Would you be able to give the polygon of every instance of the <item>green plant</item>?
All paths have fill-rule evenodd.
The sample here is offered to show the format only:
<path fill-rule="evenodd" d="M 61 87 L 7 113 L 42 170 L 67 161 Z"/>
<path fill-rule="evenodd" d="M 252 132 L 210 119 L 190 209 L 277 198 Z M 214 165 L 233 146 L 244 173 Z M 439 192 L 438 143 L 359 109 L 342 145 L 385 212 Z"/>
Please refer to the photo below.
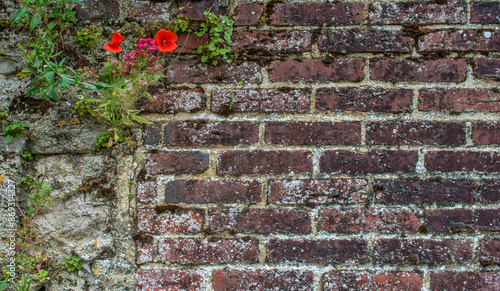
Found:
<path fill-rule="evenodd" d="M 8 114 L 7 110 L 3 109 L 1 109 L 0 112 L 0 124 L 5 124 L 7 121 Z"/>
<path fill-rule="evenodd" d="M 33 159 L 33 155 L 26 149 L 28 148 L 24 148 L 23 150 L 24 151 L 20 153 L 21 159 L 21 163 L 23 163 L 28 160 L 32 160 Z"/>
<path fill-rule="evenodd" d="M 231 54 L 231 48 L 230 46 L 232 42 L 231 38 L 233 33 L 233 28 L 234 20 L 233 20 L 226 16 L 218 16 L 212 12 L 205 11 L 204 14 L 206 17 L 206 22 L 201 24 L 199 31 L 195 32 L 196 36 L 201 36 L 207 33 L 209 38 L 208 42 L 198 47 L 197 52 L 203 56 L 201 58 L 202 62 L 206 62 L 211 59 L 212 61 L 212 65 L 217 66 L 220 59 L 221 59 L 228 63 L 231 63 L 233 58 L 237 57 L 237 54 Z"/>
<path fill-rule="evenodd" d="M 102 29 L 101 29 L 94 25 L 90 25 L 81 29 L 81 30 L 77 32 L 77 35 L 74 39 L 81 45 L 87 47 L 94 47 L 98 44 L 97 43 L 103 40 L 102 33 Z"/>
<path fill-rule="evenodd" d="M 34 181 L 31 188 L 31 193 L 33 193 L 28 196 L 29 201 L 33 203 L 35 207 L 35 211 L 43 213 L 46 207 L 49 205 L 53 204 L 52 200 L 49 197 L 52 191 L 52 188 L 48 186 L 46 182 L 44 181 Z"/>
<path fill-rule="evenodd" d="M 9 143 L 13 142 L 14 137 L 19 138 L 22 136 L 24 130 L 29 127 L 29 123 L 22 123 L 18 121 L 14 121 L 12 124 L 8 124 L 4 126 L 2 133 L 6 138 L 6 142 Z"/>
<path fill-rule="evenodd" d="M 184 17 L 177 16 L 173 23 L 172 30 L 175 33 L 182 32 L 186 32 L 191 33 L 192 31 L 193 30 L 189 29 L 189 25 L 190 23 L 188 18 Z"/>
<path fill-rule="evenodd" d="M 110 147 L 115 144 L 118 144 L 124 141 L 124 136 L 120 134 L 116 140 L 113 136 L 112 137 L 109 131 L 106 131 L 97 136 L 97 137 L 94 141 L 94 145 L 95 145 L 93 149 L 95 151 L 100 151 L 100 149 Z"/>
<path fill-rule="evenodd" d="M 76 256 L 72 256 L 68 259 L 63 259 L 62 263 L 64 268 L 69 272 L 76 271 L 74 270 L 79 270 L 83 267 L 82 266 L 81 258 Z"/>
<path fill-rule="evenodd" d="M 21 182 L 27 185 L 26 190 L 30 190 L 29 189 L 33 183 L 34 181 L 33 176 L 31 174 L 27 174 L 26 177 L 22 177 L 21 180 Z"/>
<path fill-rule="evenodd" d="M 16 291 L 29 291 L 31 287 L 31 278 L 30 280 L 29 275 L 26 274 L 24 275 L 23 275 L 20 281 L 16 283 L 13 283 L 12 285 L 15 290 Z"/>
<path fill-rule="evenodd" d="M 6 289 L 8 285 L 8 281 L 6 280 L 2 280 L 4 281 L 0 281 L 0 291 L 2 291 Z"/>

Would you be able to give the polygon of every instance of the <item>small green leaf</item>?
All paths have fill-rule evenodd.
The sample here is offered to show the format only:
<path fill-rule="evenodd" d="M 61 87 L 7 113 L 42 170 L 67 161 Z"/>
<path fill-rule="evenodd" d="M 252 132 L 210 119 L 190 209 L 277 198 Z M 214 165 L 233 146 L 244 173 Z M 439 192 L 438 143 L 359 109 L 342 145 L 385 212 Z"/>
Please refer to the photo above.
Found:
<path fill-rule="evenodd" d="M 50 22 L 48 26 L 49 30 L 51 30 L 55 28 L 57 26 L 58 22 L 59 21 L 55 20 L 51 22 Z"/>
<path fill-rule="evenodd" d="M 17 21 L 23 17 L 26 11 L 26 7 L 25 7 L 18 9 L 14 16 L 12 20 L 13 23 L 17 22 Z"/>
<path fill-rule="evenodd" d="M 11 143 L 13 140 L 13 136 L 11 135 L 7 135 L 6 138 L 6 143 Z"/>
<path fill-rule="evenodd" d="M 32 20 L 31 18 L 30 27 L 30 31 L 33 31 L 37 26 L 39 24 L 40 18 L 39 14 L 34 14 Z"/>
<path fill-rule="evenodd" d="M 212 62 L 213 66 L 217 66 L 218 65 L 218 61 L 217 60 L 213 60 Z"/>

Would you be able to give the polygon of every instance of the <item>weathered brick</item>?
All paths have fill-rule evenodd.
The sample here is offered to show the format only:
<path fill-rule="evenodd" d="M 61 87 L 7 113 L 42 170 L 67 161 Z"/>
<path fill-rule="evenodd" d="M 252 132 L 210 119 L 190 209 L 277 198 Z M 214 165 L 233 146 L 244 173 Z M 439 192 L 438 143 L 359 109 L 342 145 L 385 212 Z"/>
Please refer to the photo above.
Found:
<path fill-rule="evenodd" d="M 154 253 L 153 249 L 153 245 L 152 241 L 142 241 L 140 240 L 136 242 L 136 263 L 139 264 L 143 264 L 153 262 L 153 253 Z"/>
<path fill-rule="evenodd" d="M 482 272 L 478 271 L 463 272 L 457 271 L 449 271 L 439 272 L 433 271 L 430 275 L 430 291 L 453 290 L 466 290 L 483 291 L 500 290 L 500 272 L 494 271 L 489 272 L 485 271 Z"/>
<path fill-rule="evenodd" d="M 405 59 L 383 59 L 372 63 L 370 71 L 373 80 L 397 82 L 461 82 L 465 80 L 466 74 L 467 62 L 462 59 L 441 59 L 416 61 Z"/>
<path fill-rule="evenodd" d="M 152 234 L 163 233 L 194 233 L 201 232 L 203 225 L 203 211 L 199 209 L 180 209 L 176 208 L 171 211 L 166 211 L 160 214 L 159 215 L 155 209 L 142 209 L 137 212 L 137 228 L 139 232 L 152 233 Z"/>
<path fill-rule="evenodd" d="M 323 30 L 318 39 L 318 47 L 320 51 L 335 52 L 411 52 L 413 40 L 409 37 L 403 36 L 401 32 L 389 30 L 363 30 L 359 31 L 353 30 Z"/>
<path fill-rule="evenodd" d="M 256 239 L 244 237 L 246 238 L 228 239 L 219 238 L 201 239 L 181 238 L 165 239 L 159 240 L 159 247 L 160 261 L 164 263 L 197 264 L 237 263 L 235 262 L 253 263 L 258 261 L 258 242 Z"/>
<path fill-rule="evenodd" d="M 483 264 L 496 264 L 500 263 L 500 238 L 488 238 L 490 239 L 485 239 L 481 241 L 480 250 L 480 256 L 479 261 Z"/>
<path fill-rule="evenodd" d="M 198 151 L 171 151 L 169 152 L 162 152 L 154 154 L 149 158 L 145 166 L 147 173 L 152 175 L 157 174 L 201 173 L 207 170 L 209 166 L 209 155 Z"/>
<path fill-rule="evenodd" d="M 76 5 L 75 7 L 77 20 L 80 21 L 101 19 L 103 18 L 112 20 L 119 18 L 120 10 L 120 5 L 117 1 L 111 0 L 101 0 L 97 1 L 93 0 L 85 0 L 80 2 L 85 6 Z"/>
<path fill-rule="evenodd" d="M 417 232 L 420 225 L 419 220 L 413 211 L 395 208 L 355 208 L 351 209 L 330 208 L 319 211 L 319 218 L 320 230 L 324 230 L 329 232 L 346 233 L 368 232 L 385 233 L 398 233 L 407 232 L 412 233 Z"/>
<path fill-rule="evenodd" d="M 283 240 L 271 239 L 268 244 L 267 249 L 267 256 L 266 260 L 273 263 L 282 262 L 295 262 L 318 263 L 347 263 L 345 262 L 355 263 L 364 262 L 367 258 L 367 245 L 366 241 L 357 239 L 347 240 L 348 239 L 325 240 Z"/>
<path fill-rule="evenodd" d="M 267 122 L 265 129 L 265 142 L 269 144 L 298 145 L 336 145 L 340 144 L 347 145 L 353 145 L 361 143 L 361 127 L 359 122 L 338 122 L 334 123 L 320 122 Z"/>
<path fill-rule="evenodd" d="M 343 178 L 335 178 L 337 179 L 297 180 L 270 180 L 269 186 L 268 202 L 278 204 L 297 204 L 301 205 L 328 204 L 342 204 L 363 203 L 367 202 L 369 193 L 367 180 L 363 179 Z"/>
<path fill-rule="evenodd" d="M 213 291 L 240 290 L 279 290 L 302 291 L 312 290 L 314 285 L 313 280 L 313 272 L 306 270 L 280 270 L 272 269 L 246 270 L 215 270 L 213 274 Z"/>
<path fill-rule="evenodd" d="M 249 2 L 245 2 L 238 5 L 232 17 L 235 22 L 234 25 L 237 26 L 253 26 L 257 25 L 260 19 L 263 12 L 263 5 L 258 3 Z"/>
<path fill-rule="evenodd" d="M 276 26 L 314 25 L 315 26 L 328 25 L 338 25 L 361 24 L 363 20 L 363 3 L 282 3 L 278 3 L 273 6 L 273 10 L 270 19 L 270 24 Z"/>
<path fill-rule="evenodd" d="M 236 232 L 274 233 L 279 232 L 303 233 L 311 231 L 311 218 L 307 211 L 299 209 L 258 209 L 254 208 L 250 209 L 232 209 L 218 209 L 212 214 L 210 229 L 215 232 L 221 232 L 223 231 Z"/>
<path fill-rule="evenodd" d="M 473 123 L 472 130 L 472 138 L 475 145 L 481 145 L 500 144 L 500 124 L 496 121 L 489 122 L 479 122 Z"/>
<path fill-rule="evenodd" d="M 205 19 L 204 12 L 209 11 L 219 15 L 219 0 L 200 0 L 196 1 L 184 0 L 179 3 L 179 7 L 182 7 L 179 12 L 179 16 L 197 19 L 203 20 Z"/>
<path fill-rule="evenodd" d="M 376 180 L 373 186 L 377 203 L 400 204 L 427 203 L 451 203 L 462 202 L 469 203 L 473 202 L 474 198 L 473 181 L 469 180 L 410 180 L 388 179 Z"/>
<path fill-rule="evenodd" d="M 469 261 L 472 256 L 471 243 L 469 240 L 449 239 L 433 240 L 435 239 L 401 239 L 391 238 L 389 239 L 379 239 L 375 240 L 374 245 L 373 259 L 375 263 L 406 264 L 438 264 L 461 263 Z"/>
<path fill-rule="evenodd" d="M 500 200 L 500 180 L 483 180 L 479 192 L 483 201 L 488 202 L 499 202 Z"/>
<path fill-rule="evenodd" d="M 414 172 L 419 154 L 415 151 L 391 150 L 374 150 L 367 152 L 361 152 L 359 153 L 347 150 L 335 150 L 333 151 L 325 151 L 320 159 L 320 171 L 324 173 L 336 172 L 351 173 L 405 173 Z"/>
<path fill-rule="evenodd" d="M 472 171 L 483 172 L 500 172 L 500 152 L 489 152 L 467 151 L 430 151 L 425 154 L 425 166 L 428 171 L 435 172 L 468 172 Z"/>
<path fill-rule="evenodd" d="M 133 2 L 129 2 L 127 7 L 128 17 L 134 21 L 139 21 L 137 22 L 146 21 L 169 20 L 171 15 L 170 11 L 164 3 L 153 3 L 149 1 L 137 1 Z"/>
<path fill-rule="evenodd" d="M 475 64 L 474 69 L 474 75 L 478 78 L 483 79 L 487 79 L 500 80 L 500 59 L 490 58 L 476 58 L 474 61 Z"/>
<path fill-rule="evenodd" d="M 481 89 L 425 89 L 420 91 L 419 100 L 419 110 L 426 111 L 434 110 L 437 111 L 464 112 L 483 111 L 496 112 L 500 112 L 500 93 L 491 90 Z"/>
<path fill-rule="evenodd" d="M 205 290 L 204 279 L 203 273 L 199 271 L 189 270 L 157 270 L 150 269 L 146 270 L 138 270 L 137 275 L 137 291 L 146 291 L 177 290 L 181 290 L 200 291 Z"/>
<path fill-rule="evenodd" d="M 471 22 L 473 23 L 496 24 L 500 24 L 500 2 L 473 2 L 471 5 Z"/>
<path fill-rule="evenodd" d="M 235 112 L 307 112 L 310 108 L 310 91 L 306 89 L 278 88 L 280 89 L 255 89 L 233 90 L 217 90 L 212 92 L 212 111 L 220 113 Z M 233 106 L 229 109 L 232 102 Z"/>
<path fill-rule="evenodd" d="M 500 32 L 496 31 L 459 30 L 457 31 L 442 31 L 429 33 L 419 38 L 418 48 L 419 52 L 450 51 L 470 51 L 487 52 L 500 51 Z"/>
<path fill-rule="evenodd" d="M 148 124 L 144 126 L 143 138 L 144 144 L 149 145 L 156 145 L 160 143 L 161 143 L 162 130 L 162 126 L 161 123 L 155 123 L 151 124 Z"/>
<path fill-rule="evenodd" d="M 165 187 L 165 202 L 168 203 L 257 203 L 261 201 L 261 185 L 258 181 L 252 180 L 177 180 L 167 184 Z"/>
<path fill-rule="evenodd" d="M 385 121 L 383 122 L 371 122 L 367 124 L 366 131 L 366 140 L 367 144 L 380 145 L 450 145 L 455 146 L 465 144 L 465 122 L 403 122 Z"/>
<path fill-rule="evenodd" d="M 342 88 L 321 88 L 317 90 L 316 99 L 317 97 L 316 106 L 319 110 L 335 110 L 364 111 L 389 112 L 398 113 L 411 111 L 411 106 L 413 91 L 406 89 L 392 89 L 370 88 L 340 87 Z"/>
<path fill-rule="evenodd" d="M 444 24 L 462 24 L 467 22 L 467 11 L 465 2 L 459 1 L 454 1 L 450 2 L 381 2 L 371 3 L 369 6 L 369 22 L 372 24 L 392 24 L 415 25 Z"/>
<path fill-rule="evenodd" d="M 254 62 L 247 62 L 226 64 L 224 63 L 215 67 L 209 64 L 188 60 L 174 62 L 166 72 L 167 80 L 174 83 L 188 82 L 193 83 L 233 83 L 237 81 L 242 81 L 246 83 L 261 83 L 262 79 L 262 68 Z"/>
<path fill-rule="evenodd" d="M 191 120 L 193 121 L 175 122 L 168 123 L 165 128 L 165 144 L 169 145 L 184 146 L 207 146 L 222 145 L 226 146 L 244 144 L 249 144 L 257 142 L 258 138 L 258 124 L 247 122 L 209 122 L 202 120 Z"/>
<path fill-rule="evenodd" d="M 426 223 L 429 230 L 437 232 L 448 232 L 471 231 L 500 231 L 500 209 L 465 209 L 461 208 L 459 209 L 440 209 L 428 211 L 426 217 Z"/>
<path fill-rule="evenodd" d="M 178 49 L 180 53 L 187 54 L 197 54 L 197 48 L 202 45 L 208 42 L 209 38 L 208 34 L 205 34 L 201 36 L 197 36 L 196 34 L 192 33 L 189 34 L 185 33 L 179 33 L 181 32 L 177 33 L 179 39 L 175 42 L 179 45 L 178 46 L 182 48 L 182 50 Z"/>
<path fill-rule="evenodd" d="M 137 189 L 137 200 L 142 203 L 149 203 L 155 201 L 155 200 L 157 196 L 157 185 L 156 181 L 140 181 L 142 182 L 138 182 Z"/>
<path fill-rule="evenodd" d="M 222 174 L 279 174 L 302 173 L 307 173 L 312 172 L 312 156 L 311 152 L 302 150 L 292 151 L 285 150 L 275 151 L 264 151 L 260 150 L 250 151 L 243 151 L 233 150 L 221 153 L 218 157 L 217 169 L 217 173 Z"/>
<path fill-rule="evenodd" d="M 146 112 L 159 113 L 196 112 L 200 111 L 205 108 L 205 98 L 203 94 L 200 90 L 192 89 L 194 90 L 169 90 L 165 92 L 153 92 L 151 100 L 146 99 L 140 108 Z"/>
<path fill-rule="evenodd" d="M 420 291 L 422 288 L 422 275 L 414 272 L 398 271 L 371 272 L 367 271 L 336 270 L 332 270 L 322 277 L 323 284 L 323 291 L 342 291 L 359 290 L 382 291 L 398 291 L 402 290 L 409 291 Z"/>
<path fill-rule="evenodd" d="M 297 53 L 306 52 L 311 50 L 311 33 L 307 31 L 238 31 L 233 34 L 233 44 L 231 45 L 234 52 L 254 54 L 255 53 L 260 53 L 273 55 L 283 53 Z"/>
<path fill-rule="evenodd" d="M 274 61 L 269 65 L 269 77 L 272 82 L 289 81 L 294 82 L 305 81 L 360 81 L 364 76 L 363 71 L 364 63 L 364 59 L 335 59 L 327 62 L 319 59 L 306 59 L 298 61 L 296 60 Z"/>

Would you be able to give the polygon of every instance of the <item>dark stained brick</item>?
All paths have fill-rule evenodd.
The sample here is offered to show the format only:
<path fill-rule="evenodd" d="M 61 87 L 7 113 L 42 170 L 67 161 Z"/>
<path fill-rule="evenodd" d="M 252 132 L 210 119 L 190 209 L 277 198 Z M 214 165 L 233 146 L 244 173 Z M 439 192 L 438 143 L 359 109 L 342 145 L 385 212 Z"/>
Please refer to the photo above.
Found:
<path fill-rule="evenodd" d="M 487 272 L 487 271 L 482 272 L 476 271 L 463 272 L 459 271 L 446 271 L 442 272 L 434 271 L 430 274 L 430 291 L 453 290 L 464 290 L 485 291 L 500 290 L 500 272 L 496 271 Z"/>
<path fill-rule="evenodd" d="M 425 89 L 420 91 L 419 102 L 419 110 L 426 111 L 434 110 L 437 111 L 464 112 L 482 111 L 493 112 L 500 112 L 500 93 L 491 90 L 481 89 Z"/>
<path fill-rule="evenodd" d="M 278 61 L 273 61 L 269 66 L 269 77 L 272 82 L 289 81 L 294 82 L 305 81 L 359 81 L 364 77 L 363 70 L 364 64 L 364 60 L 360 59 L 335 59 L 328 63 L 322 60 L 316 59 L 307 59 L 298 61 L 294 60 Z"/>
<path fill-rule="evenodd" d="M 298 145 L 335 145 L 339 144 L 350 145 L 359 144 L 361 140 L 361 127 L 359 123 L 351 122 L 339 122 L 335 123 L 319 122 L 267 122 L 265 129 L 265 142 L 269 144 Z"/>
<path fill-rule="evenodd" d="M 323 291 L 344 291 L 359 290 L 382 291 L 398 291 L 402 290 L 409 291 L 420 291 L 422 288 L 422 275 L 414 272 L 398 271 L 383 271 L 377 272 L 345 270 L 332 270 L 322 277 L 323 284 Z"/>
<path fill-rule="evenodd" d="M 149 1 L 136 1 L 134 2 L 130 2 L 127 7 L 128 17 L 135 21 L 150 21 L 165 20 L 169 20 L 171 15 L 170 11 L 164 3 L 153 3 Z"/>
<path fill-rule="evenodd" d="M 201 232 L 203 225 L 203 211 L 199 209 L 191 209 L 188 208 L 184 209 L 178 209 L 169 213 L 158 214 L 156 210 L 152 209 L 139 209 L 137 216 L 137 228 L 138 232 L 155 234 L 162 233 L 194 233 Z"/>
<path fill-rule="evenodd" d="M 205 107 L 205 98 L 203 94 L 200 90 L 192 89 L 194 90 L 169 90 L 165 92 L 159 92 L 157 91 L 152 94 L 152 100 L 146 99 L 140 108 L 146 112 L 155 113 L 162 113 L 193 112 L 197 112 L 203 110 Z"/>
<path fill-rule="evenodd" d="M 273 12 L 270 18 L 270 24 L 277 26 L 313 25 L 315 26 L 328 25 L 338 25 L 361 24 L 363 20 L 363 3 L 281 3 L 277 3 L 273 8 Z"/>
<path fill-rule="evenodd" d="M 257 24 L 261 18 L 263 11 L 263 5 L 258 3 L 248 2 L 243 3 L 239 4 L 234 13 L 232 18 L 235 22 L 234 26 L 253 26 Z"/>
<path fill-rule="evenodd" d="M 499 202 L 500 200 L 500 180 L 483 180 L 482 183 L 479 193 L 481 196 L 484 202 L 490 203 Z"/>
<path fill-rule="evenodd" d="M 485 145 L 500 144 L 500 123 L 496 121 L 492 121 L 490 122 L 477 122 L 473 123 L 472 130 L 472 139 L 475 145 Z"/>
<path fill-rule="evenodd" d="M 161 131 L 162 127 L 161 123 L 154 123 L 152 124 L 148 124 L 144 126 L 143 138 L 144 144 L 149 145 L 156 145 L 160 143 L 161 143 L 162 129 Z"/>
<path fill-rule="evenodd" d="M 468 172 L 472 171 L 483 172 L 500 172 L 500 152 L 490 152 L 468 151 L 430 151 L 425 154 L 425 166 L 428 171 L 435 172 Z"/>
<path fill-rule="evenodd" d="M 147 172 L 152 175 L 156 174 L 189 173 L 201 173 L 207 170 L 209 165 L 209 157 L 207 154 L 197 151 L 171 151 L 169 152 L 163 152 L 152 155 L 148 160 L 145 166 Z"/>
<path fill-rule="evenodd" d="M 480 248 L 480 257 L 479 259 L 482 264 L 496 264 L 500 263 L 500 238 L 492 238 L 488 239 L 485 239 L 481 241 Z"/>
<path fill-rule="evenodd" d="M 364 30 L 360 31 L 350 30 L 324 30 L 319 37 L 318 42 L 318 47 L 320 51 L 335 52 L 410 52 L 412 48 L 412 38 L 403 36 L 401 32 L 383 30 L 372 31 Z"/>
<path fill-rule="evenodd" d="M 370 71 L 373 80 L 397 82 L 461 82 L 465 80 L 466 74 L 467 62 L 462 59 L 443 59 L 416 61 L 404 59 L 383 59 L 372 63 Z"/>
<path fill-rule="evenodd" d="M 276 290 L 305 291 L 312 290 L 314 285 L 313 280 L 313 272 L 306 270 L 282 270 L 270 269 L 248 270 L 233 270 L 226 269 L 222 270 L 215 270 L 213 274 L 213 291 L 240 290 Z"/>
<path fill-rule="evenodd" d="M 429 230 L 437 232 L 448 232 L 471 231 L 500 231 L 500 209 L 440 209 L 428 211 L 426 219 L 427 226 Z"/>
<path fill-rule="evenodd" d="M 200 291 L 205 290 L 203 272 L 192 270 L 155 270 L 149 269 L 147 270 L 138 270 L 137 275 L 137 291 L 167 290 L 181 290 Z"/>
<path fill-rule="evenodd" d="M 500 80 L 500 59 L 496 58 L 487 58 L 481 57 L 483 58 L 476 58 L 474 61 L 475 64 L 474 69 L 474 74 L 477 78 L 486 79 Z"/>
<path fill-rule="evenodd" d="M 307 31 L 238 31 L 233 34 L 233 43 L 232 45 L 233 51 L 239 53 L 250 52 L 251 54 L 258 53 L 273 55 L 283 53 L 297 53 L 306 52 L 311 50 L 311 33 Z"/>
<path fill-rule="evenodd" d="M 496 24 L 500 24 L 500 2 L 485 2 L 473 2 L 471 5 L 471 22 L 473 23 Z"/>
<path fill-rule="evenodd" d="M 475 30 L 459 30 L 457 31 L 440 31 L 427 34 L 419 38 L 418 48 L 419 52 L 450 51 L 468 51 L 489 52 L 500 51 L 500 32 L 493 30 L 484 30 L 479 31 Z"/>
<path fill-rule="evenodd" d="M 251 62 L 224 64 L 215 67 L 211 65 L 195 61 L 185 60 L 187 61 L 175 61 L 166 72 L 168 81 L 175 83 L 189 82 L 196 83 L 233 83 L 236 81 L 242 81 L 246 83 L 261 83 L 262 79 L 262 68 L 255 63 Z"/>

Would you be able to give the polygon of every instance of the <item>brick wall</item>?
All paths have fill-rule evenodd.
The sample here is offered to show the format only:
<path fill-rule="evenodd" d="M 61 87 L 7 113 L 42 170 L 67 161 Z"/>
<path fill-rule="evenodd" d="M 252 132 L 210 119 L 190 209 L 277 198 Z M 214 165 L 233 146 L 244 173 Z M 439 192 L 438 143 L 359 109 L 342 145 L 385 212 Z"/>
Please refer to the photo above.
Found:
<path fill-rule="evenodd" d="M 199 58 L 190 54 L 202 40 L 191 37 L 184 56 L 170 68 L 165 85 L 154 91 L 154 100 L 141 105 L 148 118 L 156 123 L 144 127 L 143 138 L 147 160 L 139 176 L 137 192 L 137 236 L 138 290 L 500 290 L 500 126 L 500 2 L 488 1 L 385 2 L 357 1 L 328 3 L 310 2 L 240 2 L 233 2 L 224 10 L 236 20 L 233 49 L 241 55 L 235 63 L 214 67 L 198 62 Z M 147 18 L 152 14 L 140 13 L 143 6 L 162 15 L 165 3 L 131 2 L 132 17 Z M 191 16 L 208 2 L 197 2 L 181 12 Z M 229 111 L 229 105 L 234 96 L 237 100 Z"/>

